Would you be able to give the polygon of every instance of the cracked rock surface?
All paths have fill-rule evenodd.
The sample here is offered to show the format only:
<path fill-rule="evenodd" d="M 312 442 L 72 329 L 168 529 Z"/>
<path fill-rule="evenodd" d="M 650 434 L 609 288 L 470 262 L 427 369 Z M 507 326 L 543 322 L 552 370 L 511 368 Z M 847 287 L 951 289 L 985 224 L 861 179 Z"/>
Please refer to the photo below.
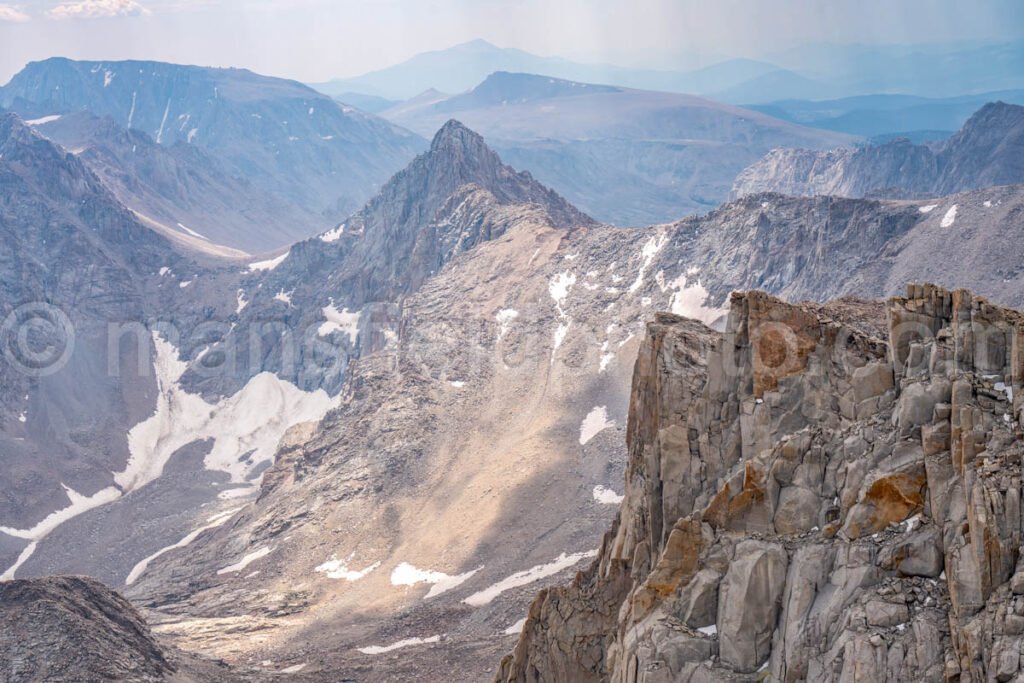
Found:
<path fill-rule="evenodd" d="M 909 285 L 907 295 L 880 304 L 847 300 L 825 304 L 788 304 L 760 292 L 734 293 L 726 331 L 720 335 L 696 322 L 664 314 L 651 323 L 636 362 L 627 435 L 629 451 L 624 502 L 595 562 L 568 586 L 544 590 L 536 597 L 516 649 L 501 662 L 496 681 L 554 680 L 636 682 L 746 680 L 801 681 L 1019 681 L 1024 627 L 1024 570 L 1019 563 L 1021 540 L 1021 387 L 1024 376 L 1024 316 L 962 290 L 950 291 L 931 285 Z"/>

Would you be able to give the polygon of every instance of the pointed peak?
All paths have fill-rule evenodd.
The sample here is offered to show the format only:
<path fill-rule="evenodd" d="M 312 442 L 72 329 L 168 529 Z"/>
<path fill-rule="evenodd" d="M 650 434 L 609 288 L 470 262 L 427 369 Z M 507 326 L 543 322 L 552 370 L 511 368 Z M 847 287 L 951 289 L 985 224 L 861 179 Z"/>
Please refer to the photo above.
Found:
<path fill-rule="evenodd" d="M 35 137 L 34 133 L 24 120 L 14 113 L 0 110 L 0 142 L 13 139 L 23 142 L 31 139 Z"/>
<path fill-rule="evenodd" d="M 449 119 L 435 135 L 431 144 L 431 152 L 452 147 L 475 148 L 486 147 L 482 137 L 455 119 Z"/>

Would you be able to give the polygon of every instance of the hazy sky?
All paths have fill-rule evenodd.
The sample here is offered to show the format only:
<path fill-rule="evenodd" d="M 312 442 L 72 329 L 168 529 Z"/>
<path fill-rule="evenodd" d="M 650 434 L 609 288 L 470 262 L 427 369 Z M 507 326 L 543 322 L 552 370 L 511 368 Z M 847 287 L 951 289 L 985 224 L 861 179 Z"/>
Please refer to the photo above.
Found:
<path fill-rule="evenodd" d="M 29 61 L 58 55 L 84 59 L 140 58 L 207 65 L 247 67 L 262 73 L 313 81 L 358 74 L 395 63 L 415 54 L 481 37 L 503 47 L 516 47 L 542 55 L 556 55 L 589 61 L 672 68 L 692 66 L 692 55 L 709 63 L 721 56 L 760 56 L 802 44 L 818 42 L 903 44 L 1024 39 L 1024 0 L 328 0 L 0 0 L 0 84 Z"/>

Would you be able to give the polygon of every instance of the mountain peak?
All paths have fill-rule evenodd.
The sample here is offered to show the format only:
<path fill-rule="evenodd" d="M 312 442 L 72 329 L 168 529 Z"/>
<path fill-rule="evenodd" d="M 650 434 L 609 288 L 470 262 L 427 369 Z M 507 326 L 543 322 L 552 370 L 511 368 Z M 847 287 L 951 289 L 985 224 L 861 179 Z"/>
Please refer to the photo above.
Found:
<path fill-rule="evenodd" d="M 436 133 L 431 144 L 430 151 L 435 152 L 451 146 L 470 148 L 478 148 L 485 145 L 482 137 L 455 119 L 449 119 Z"/>
<path fill-rule="evenodd" d="M 13 113 L 0 111 L 0 141 L 3 141 L 16 134 L 29 132 L 28 126 L 23 121 L 20 117 Z"/>
<path fill-rule="evenodd" d="M 985 122 L 1000 121 L 1004 122 L 1011 121 L 1016 121 L 1024 118 L 1024 107 L 1002 101 L 987 102 L 966 121 L 963 128 L 967 128 Z"/>

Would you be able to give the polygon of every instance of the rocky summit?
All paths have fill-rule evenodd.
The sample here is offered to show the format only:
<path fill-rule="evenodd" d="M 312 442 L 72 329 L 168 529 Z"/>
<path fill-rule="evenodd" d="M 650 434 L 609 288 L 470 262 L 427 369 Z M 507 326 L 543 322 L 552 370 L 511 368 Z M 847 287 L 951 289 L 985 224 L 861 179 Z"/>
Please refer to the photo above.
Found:
<path fill-rule="evenodd" d="M 586 681 L 643 682 L 751 680 L 794 681 L 1019 681 L 1024 633 L 1024 567 L 1021 563 L 1021 422 L 1024 417 L 1024 315 L 963 291 L 910 284 L 905 295 L 883 303 L 846 299 L 826 304 L 789 304 L 758 291 L 733 294 L 725 333 L 717 333 L 694 321 L 663 314 L 650 323 L 636 362 L 627 433 L 629 452 L 624 503 L 593 564 L 567 585 L 539 592 L 513 653 L 502 661 L 495 681 Z"/>

